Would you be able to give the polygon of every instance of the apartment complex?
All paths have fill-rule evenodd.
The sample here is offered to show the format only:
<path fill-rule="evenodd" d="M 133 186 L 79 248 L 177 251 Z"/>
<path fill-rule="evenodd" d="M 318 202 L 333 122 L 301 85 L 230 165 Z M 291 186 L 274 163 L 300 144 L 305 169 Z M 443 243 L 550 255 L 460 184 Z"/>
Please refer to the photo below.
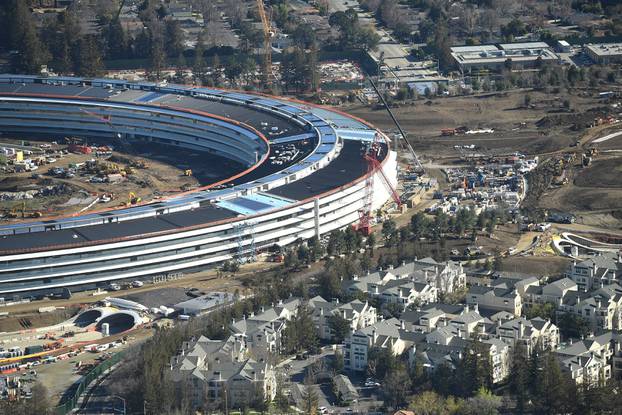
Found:
<path fill-rule="evenodd" d="M 180 391 L 181 396 L 188 396 L 190 404 L 195 409 L 233 407 L 238 408 L 251 406 L 258 401 L 274 398 L 276 391 L 276 381 L 273 366 L 265 361 L 257 361 L 249 357 L 249 351 L 243 336 L 233 335 L 225 340 L 211 340 L 203 336 L 184 343 L 178 355 L 171 359 L 170 367 L 172 377 Z"/>

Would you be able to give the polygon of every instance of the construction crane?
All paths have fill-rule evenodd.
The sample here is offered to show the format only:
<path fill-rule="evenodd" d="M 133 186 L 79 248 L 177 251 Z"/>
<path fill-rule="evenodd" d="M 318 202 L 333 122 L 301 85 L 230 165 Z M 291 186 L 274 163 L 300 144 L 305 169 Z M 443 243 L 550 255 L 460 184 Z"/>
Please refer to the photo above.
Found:
<path fill-rule="evenodd" d="M 396 152 L 397 150 L 397 144 L 400 138 L 404 140 L 406 147 L 413 158 L 415 168 L 418 173 L 424 173 L 424 168 L 414 150 L 411 145 L 406 138 L 406 134 L 401 127 L 401 126 L 394 115 L 383 96 L 379 91 L 376 86 L 371 77 L 367 77 L 370 83 L 383 105 L 389 114 L 392 120 L 396 126 L 401 136 L 396 138 Z"/>
<path fill-rule="evenodd" d="M 364 207 L 359 212 L 359 222 L 356 227 L 358 231 L 367 236 L 371 233 L 371 225 L 373 198 L 374 180 L 376 176 L 379 176 L 383 185 L 387 190 L 398 207 L 401 206 L 401 200 L 396 190 L 386 175 L 378 158 L 379 157 L 383 147 L 380 145 L 379 134 L 376 134 L 371 144 L 367 147 L 363 156 L 367 163 L 367 175 L 365 185 L 365 190 Z"/>
<path fill-rule="evenodd" d="M 267 90 L 270 88 L 272 79 L 271 80 L 272 62 L 271 42 L 272 32 L 270 22 L 266 13 L 264 2 L 263 0 L 256 0 L 259 14 L 261 20 L 264 38 L 264 52 L 262 70 L 262 81 Z"/>

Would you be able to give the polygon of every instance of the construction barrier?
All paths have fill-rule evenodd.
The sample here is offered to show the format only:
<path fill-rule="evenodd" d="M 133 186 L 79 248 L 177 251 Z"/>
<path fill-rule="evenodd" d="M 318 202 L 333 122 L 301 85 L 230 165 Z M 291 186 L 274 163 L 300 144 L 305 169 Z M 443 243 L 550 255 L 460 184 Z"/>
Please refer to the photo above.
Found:
<path fill-rule="evenodd" d="M 77 406 L 79 398 L 86 390 L 91 383 L 106 371 L 123 359 L 125 355 L 125 351 L 122 351 L 115 354 L 95 367 L 78 381 L 78 385 L 73 394 L 73 395 L 66 399 L 64 403 L 56 407 L 54 413 L 57 415 L 66 415 L 73 411 Z"/>

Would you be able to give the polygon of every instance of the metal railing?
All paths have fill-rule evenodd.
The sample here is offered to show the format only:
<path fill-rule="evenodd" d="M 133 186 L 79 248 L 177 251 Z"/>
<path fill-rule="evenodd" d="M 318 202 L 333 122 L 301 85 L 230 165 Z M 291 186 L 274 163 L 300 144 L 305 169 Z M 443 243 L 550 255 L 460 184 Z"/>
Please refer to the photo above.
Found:
<path fill-rule="evenodd" d="M 73 395 L 67 398 L 64 403 L 56 407 L 54 411 L 55 415 L 66 415 L 73 411 L 77 405 L 80 397 L 86 390 L 90 384 L 102 374 L 123 359 L 125 355 L 125 351 L 121 351 L 111 356 L 111 357 L 95 367 L 79 380 L 77 387 L 73 393 Z"/>

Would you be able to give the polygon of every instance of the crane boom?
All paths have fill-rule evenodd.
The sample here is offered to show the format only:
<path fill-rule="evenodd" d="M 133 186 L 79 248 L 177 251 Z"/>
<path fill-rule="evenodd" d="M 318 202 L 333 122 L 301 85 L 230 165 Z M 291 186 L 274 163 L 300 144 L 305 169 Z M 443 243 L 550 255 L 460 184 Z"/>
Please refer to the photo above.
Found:
<path fill-rule="evenodd" d="M 266 13 L 265 9 L 264 0 L 256 0 L 259 13 L 262 25 L 264 38 L 264 50 L 262 74 L 264 85 L 269 88 L 271 82 L 272 59 L 271 46 L 271 29 L 270 22 Z"/>

